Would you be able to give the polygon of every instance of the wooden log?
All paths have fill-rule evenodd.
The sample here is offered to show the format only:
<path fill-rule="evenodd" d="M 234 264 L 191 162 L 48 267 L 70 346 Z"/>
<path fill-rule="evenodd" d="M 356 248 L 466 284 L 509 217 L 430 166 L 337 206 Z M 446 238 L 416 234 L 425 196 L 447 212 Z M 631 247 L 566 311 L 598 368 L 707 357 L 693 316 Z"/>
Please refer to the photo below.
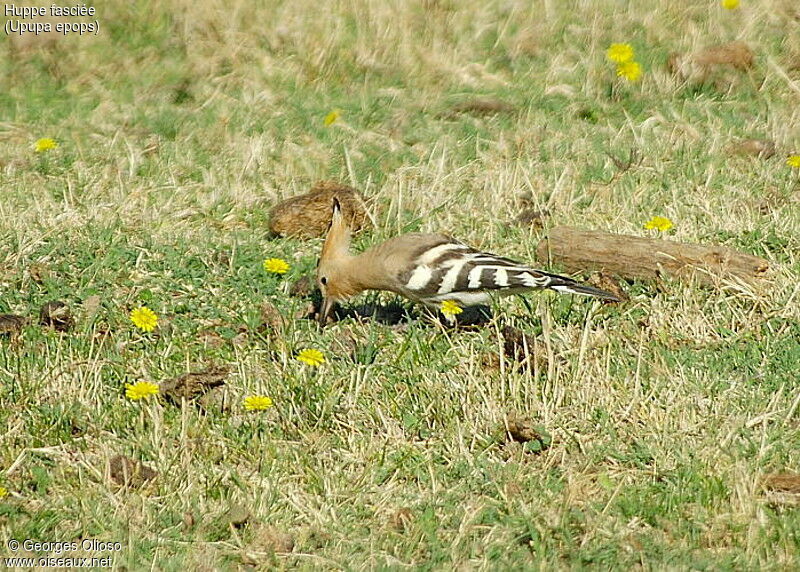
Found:
<path fill-rule="evenodd" d="M 756 279 L 764 276 L 769 266 L 766 260 L 722 246 L 714 245 L 688 244 L 659 239 L 584 230 L 567 226 L 560 226 L 552 229 L 537 247 L 538 261 L 548 261 L 562 266 L 569 272 L 600 271 L 617 275 L 626 279 L 655 279 L 665 275 L 682 279 L 696 278 L 703 285 L 718 285 L 721 279 L 735 277 L 752 285 Z"/>

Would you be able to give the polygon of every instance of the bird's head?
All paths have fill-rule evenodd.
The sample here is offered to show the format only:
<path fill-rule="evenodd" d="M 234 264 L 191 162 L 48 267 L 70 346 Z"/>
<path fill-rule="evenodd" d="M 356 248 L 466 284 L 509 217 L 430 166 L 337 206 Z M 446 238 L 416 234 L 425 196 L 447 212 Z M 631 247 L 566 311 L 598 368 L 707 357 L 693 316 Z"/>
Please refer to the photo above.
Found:
<path fill-rule="evenodd" d="M 338 200 L 334 198 L 332 206 L 332 214 L 331 221 L 322 250 L 317 269 L 317 280 L 323 299 L 321 310 L 319 316 L 320 323 L 324 325 L 331 314 L 336 303 L 353 295 L 352 286 L 352 277 L 347 263 L 352 258 L 349 253 L 351 231 L 343 216 L 341 206 Z"/>

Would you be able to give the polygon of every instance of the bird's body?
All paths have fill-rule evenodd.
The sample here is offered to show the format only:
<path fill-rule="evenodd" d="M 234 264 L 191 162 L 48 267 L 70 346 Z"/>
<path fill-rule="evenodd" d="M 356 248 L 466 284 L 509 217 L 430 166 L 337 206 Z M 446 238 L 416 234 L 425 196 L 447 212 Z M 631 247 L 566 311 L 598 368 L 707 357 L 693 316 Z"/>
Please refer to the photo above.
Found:
<path fill-rule="evenodd" d="M 449 299 L 463 307 L 488 303 L 493 292 L 503 295 L 544 288 L 596 297 L 611 301 L 618 301 L 617 297 L 600 289 L 582 285 L 569 278 L 533 269 L 521 263 L 486 252 L 482 252 L 442 234 L 411 233 L 392 238 L 355 256 L 349 253 L 349 230 L 335 206 L 334 215 L 319 263 L 318 280 L 325 300 L 321 317 L 323 321 L 330 312 L 334 302 L 351 297 L 365 290 L 380 290 L 389 291 L 432 308 Z"/>

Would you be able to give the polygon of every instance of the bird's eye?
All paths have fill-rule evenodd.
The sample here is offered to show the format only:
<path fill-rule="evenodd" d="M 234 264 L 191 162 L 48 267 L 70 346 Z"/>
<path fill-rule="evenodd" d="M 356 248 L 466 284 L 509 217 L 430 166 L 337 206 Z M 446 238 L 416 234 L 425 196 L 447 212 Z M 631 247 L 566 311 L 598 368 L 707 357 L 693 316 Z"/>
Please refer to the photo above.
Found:
<path fill-rule="evenodd" d="M 320 282 L 323 286 L 328 284 L 327 283 L 328 281 L 326 277 L 321 277 L 320 280 Z"/>

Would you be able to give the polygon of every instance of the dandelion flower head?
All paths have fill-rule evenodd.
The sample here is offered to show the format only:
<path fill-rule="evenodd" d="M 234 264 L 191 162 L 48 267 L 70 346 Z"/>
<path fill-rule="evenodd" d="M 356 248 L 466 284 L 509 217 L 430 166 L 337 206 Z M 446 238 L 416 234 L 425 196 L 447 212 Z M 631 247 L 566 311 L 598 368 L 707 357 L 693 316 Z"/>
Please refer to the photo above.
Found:
<path fill-rule="evenodd" d="M 617 76 L 622 77 L 631 82 L 636 82 L 641 78 L 642 72 L 640 64 L 635 61 L 628 61 L 617 65 Z"/>
<path fill-rule="evenodd" d="M 740 4 L 740 0 L 721 0 L 721 6 L 726 9 L 731 10 L 738 8 Z"/>
<path fill-rule="evenodd" d="M 8 495 L 8 492 L 6 488 L 1 486 L 0 487 L 0 498 L 2 498 Z"/>
<path fill-rule="evenodd" d="M 800 169 L 800 155 L 793 155 L 789 157 L 788 157 L 786 161 L 786 164 L 791 167 Z"/>
<path fill-rule="evenodd" d="M 322 352 L 319 350 L 311 348 L 300 350 L 296 358 L 299 361 L 313 367 L 317 367 L 321 365 L 325 362 L 325 358 Z"/>
<path fill-rule="evenodd" d="M 634 51 L 632 46 L 627 43 L 612 43 L 607 50 L 606 54 L 608 59 L 613 62 L 621 64 L 632 61 L 634 57 Z"/>
<path fill-rule="evenodd" d="M 152 332 L 158 324 L 158 316 L 150 309 L 148 307 L 142 306 L 131 311 L 130 315 L 130 319 L 136 327 L 146 332 Z"/>
<path fill-rule="evenodd" d="M 323 122 L 326 127 L 331 125 L 336 122 L 339 118 L 341 114 L 340 110 L 335 109 L 331 111 L 324 117 Z"/>
<path fill-rule="evenodd" d="M 244 399 L 243 403 L 246 410 L 251 411 L 260 411 L 265 410 L 273 406 L 273 400 L 269 396 L 261 395 L 250 395 Z"/>
<path fill-rule="evenodd" d="M 140 381 L 134 384 L 126 384 L 126 389 L 125 393 L 126 397 L 132 400 L 139 400 L 159 393 L 159 387 L 156 383 Z"/>
<path fill-rule="evenodd" d="M 452 317 L 459 314 L 463 312 L 463 309 L 455 301 L 449 300 L 442 301 L 440 309 L 443 314 L 448 317 Z"/>
<path fill-rule="evenodd" d="M 35 142 L 34 147 L 35 152 L 40 153 L 50 150 L 56 149 L 58 147 L 58 143 L 54 139 L 50 138 L 40 138 Z"/>
<path fill-rule="evenodd" d="M 665 232 L 669 230 L 674 226 L 672 221 L 665 217 L 659 216 L 655 216 L 644 224 L 644 228 L 648 230 L 658 230 L 662 232 Z"/>
<path fill-rule="evenodd" d="M 285 260 L 278 258 L 270 258 L 265 260 L 263 264 L 264 268 L 268 272 L 278 274 L 285 274 L 289 270 L 290 266 Z"/>

